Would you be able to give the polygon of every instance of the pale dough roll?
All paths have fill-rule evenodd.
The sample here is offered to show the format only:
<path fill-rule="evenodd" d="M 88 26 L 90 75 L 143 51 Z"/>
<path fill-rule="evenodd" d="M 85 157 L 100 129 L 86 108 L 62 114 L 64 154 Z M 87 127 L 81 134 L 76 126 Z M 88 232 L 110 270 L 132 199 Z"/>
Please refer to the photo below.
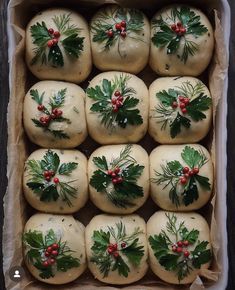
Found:
<path fill-rule="evenodd" d="M 191 263 L 192 259 L 192 253 L 200 242 L 206 242 L 207 244 L 205 250 L 211 250 L 210 236 L 209 227 L 205 219 L 200 215 L 194 212 L 190 213 L 174 213 L 162 211 L 158 211 L 151 217 L 147 223 L 147 234 L 149 254 L 150 266 L 152 270 L 159 278 L 168 283 L 177 284 L 185 284 L 192 283 L 204 268 L 205 269 L 209 268 L 211 258 L 207 258 L 209 261 L 201 265 L 199 269 L 195 268 Z M 187 250 L 190 254 L 187 258 L 188 264 L 191 268 L 188 273 L 184 278 L 179 281 L 177 272 L 180 268 L 176 268 L 176 270 L 167 270 L 160 264 L 158 258 L 153 254 L 157 251 L 152 249 L 151 240 L 155 235 L 159 236 L 159 235 L 163 230 L 169 238 L 174 244 L 173 245 L 177 247 L 177 242 L 179 242 L 182 237 L 178 232 L 178 241 L 175 235 L 171 233 L 167 230 L 167 225 L 169 225 L 169 216 L 172 219 L 176 218 L 176 222 L 172 222 L 175 224 L 177 231 L 179 228 L 181 223 L 183 223 L 183 227 L 187 229 L 190 233 L 193 229 L 194 230 L 198 231 L 197 237 L 195 243 L 189 243 L 188 246 L 182 246 L 183 251 L 178 253 L 172 251 L 172 245 L 169 243 L 169 254 L 180 255 L 179 261 L 183 259 L 184 255 L 183 252 Z M 163 245 L 164 248 L 163 242 L 160 242 L 159 248 Z M 208 252 L 206 255 L 211 256 Z M 196 253 L 200 255 L 200 251 Z M 170 260 L 169 263 L 170 266 Z"/>
<path fill-rule="evenodd" d="M 79 83 L 86 79 L 90 72 L 92 67 L 92 63 L 88 25 L 85 19 L 79 14 L 69 9 L 51 8 L 41 12 L 34 16 L 28 24 L 26 30 L 26 62 L 28 67 L 35 76 L 40 79 L 45 80 L 49 79 L 71 81 L 69 82 Z M 52 28 L 54 32 L 59 31 L 60 35 L 57 39 L 59 48 L 55 51 L 51 51 L 55 46 L 48 47 L 48 43 L 54 36 L 50 33 L 46 31 Z M 58 49 L 60 49 L 60 53 L 54 63 L 50 55 L 56 55 Z M 42 54 L 35 60 L 36 52 L 42 48 Z M 43 39 L 39 42 L 43 44 L 37 45 L 37 37 L 40 41 L 40 37 Z M 60 59 L 64 60 L 58 64 L 57 63 Z M 43 22 L 46 27 L 43 29 Z M 36 32 L 41 29 L 41 33 Z"/>
<path fill-rule="evenodd" d="M 23 179 L 23 188 L 25 197 L 31 206 L 40 211 L 51 213 L 67 214 L 76 212 L 85 205 L 88 198 L 87 158 L 80 152 L 76 150 L 55 150 L 39 149 L 31 154 L 26 161 Z M 50 162 L 45 168 L 41 169 L 39 174 L 37 174 L 33 167 L 32 162 L 36 161 L 41 167 L 45 160 L 48 160 L 47 156 L 57 156 L 52 159 L 54 160 L 59 158 L 59 164 L 52 177 L 51 175 L 48 182 L 44 175 L 46 171 L 53 168 L 53 162 Z M 37 188 L 33 189 L 30 182 L 36 182 L 38 178 L 43 188 L 37 192 Z M 57 192 L 55 200 L 52 197 L 54 188 Z M 53 186 L 53 189 L 49 189 L 49 192 L 46 192 L 49 186 Z M 62 170 L 65 166 L 70 167 L 66 170 Z"/>
<path fill-rule="evenodd" d="M 147 64 L 149 55 L 150 31 L 150 26 L 147 17 L 140 11 L 136 9 L 122 8 L 116 5 L 110 5 L 101 9 L 95 14 L 91 21 L 91 33 L 90 31 L 92 54 L 94 63 L 96 67 L 102 71 L 115 70 L 129 72 L 135 74 L 139 73 Z M 121 29 L 116 29 L 115 25 L 119 24 L 124 21 L 123 33 Z"/>
<path fill-rule="evenodd" d="M 73 148 L 81 144 L 85 140 L 87 133 L 86 119 L 84 109 L 84 100 L 85 94 L 81 87 L 71 83 L 54 81 L 41 81 L 32 86 L 25 96 L 23 118 L 25 131 L 32 142 L 40 146 L 47 148 Z M 53 109 L 57 109 L 57 115 L 55 119 L 52 118 Z M 46 118 L 50 118 L 48 123 L 41 122 L 41 118 Z M 41 98 L 41 102 L 35 99 L 35 94 L 38 94 L 38 97 Z M 49 104 L 52 100 L 53 105 Z M 40 108 L 40 103 L 43 109 Z M 56 104 L 60 104 L 57 107 Z"/>
<path fill-rule="evenodd" d="M 93 152 L 89 159 L 88 166 L 89 186 L 90 198 L 95 205 L 103 211 L 110 213 L 121 214 L 128 214 L 133 212 L 143 205 L 148 197 L 149 191 L 149 161 L 147 152 L 139 145 L 112 145 L 108 146 L 104 146 L 99 148 Z M 103 173 L 106 177 L 104 181 L 98 179 L 99 184 L 100 183 L 104 182 L 105 187 L 99 189 L 93 180 L 97 170 Z M 104 156 L 107 162 L 108 169 L 103 170 L 98 167 L 94 162 L 94 158 L 100 157 Z M 112 178 L 108 175 L 108 170 L 114 170 L 118 167 L 120 171 L 115 178 L 122 177 L 123 182 L 115 184 Z M 130 166 L 142 166 L 141 170 L 138 170 L 138 177 L 134 180 L 130 179 L 130 174 L 133 176 Z M 127 149 L 128 153 L 127 156 L 115 167 L 113 161 L 120 158 Z M 128 181 L 128 186 L 124 183 Z M 133 194 L 137 191 L 136 195 Z M 137 185 L 138 189 L 135 189 Z"/>
<path fill-rule="evenodd" d="M 150 103 L 149 124 L 149 134 L 158 142 L 162 144 L 196 143 L 205 137 L 209 131 L 212 119 L 212 101 L 210 93 L 208 89 L 199 79 L 191 77 L 165 77 L 163 78 L 159 78 L 152 83 L 149 88 Z M 177 126 L 173 126 L 176 122 L 178 114 L 185 120 L 188 125 L 184 125 L 185 121 L 180 122 L 180 129 L 178 133 Z M 185 104 L 179 100 L 183 97 L 188 99 L 189 103 L 185 105 Z M 186 106 L 182 110 L 180 107 L 182 104 Z M 206 105 L 201 106 L 202 103 Z M 195 115 L 195 110 L 197 111 Z"/>
<path fill-rule="evenodd" d="M 150 156 L 150 164 L 151 196 L 155 203 L 163 209 L 173 211 L 190 211 L 198 209 L 204 206 L 209 200 L 211 196 L 213 188 L 213 167 L 211 158 L 209 153 L 203 146 L 196 144 L 187 144 L 183 145 L 162 145 L 153 150 Z M 190 175 L 190 172 L 195 168 L 199 169 L 197 174 Z M 190 166 L 188 162 L 185 161 L 190 160 Z"/>
<path fill-rule="evenodd" d="M 88 262 L 88 267 L 96 279 L 106 283 L 119 285 L 132 283 L 141 279 L 146 274 L 148 267 L 147 261 L 148 257 L 146 235 L 146 225 L 144 220 L 137 215 L 120 216 L 104 215 L 103 214 L 94 217 L 87 226 L 85 232 L 86 246 L 86 250 Z M 114 265 L 116 260 L 114 252 L 108 253 L 108 247 L 110 244 L 117 245 L 116 251 L 123 260 L 129 269 L 126 276 L 119 274 L 118 269 L 114 270 L 110 269 L 106 275 L 100 271 L 99 265 L 93 261 L 100 257 L 95 257 L 94 248 L 94 237 L 95 231 L 104 232 L 110 234 L 110 238 L 104 243 L 101 253 L 101 257 L 107 257 L 110 255 L 111 268 Z M 138 239 L 135 247 L 141 247 L 141 251 L 142 253 L 138 265 L 133 265 L 128 257 L 124 252 L 126 247 L 127 252 L 129 251 L 128 246 L 132 244 L 134 239 Z M 116 239 L 111 233 L 111 229 L 117 235 L 120 230 L 121 225 L 123 234 L 123 228 L 125 233 L 122 238 Z M 117 230 L 119 225 L 119 231 Z"/>
<path fill-rule="evenodd" d="M 86 258 L 84 234 L 84 228 L 83 224 L 76 220 L 71 216 L 65 215 L 61 215 L 39 214 L 39 213 L 32 216 L 28 221 L 25 226 L 23 237 L 23 241 L 24 257 L 26 265 L 32 275 L 37 279 L 46 283 L 58 285 L 68 283 L 78 278 L 83 273 L 86 268 Z M 49 257 L 45 257 L 45 253 L 50 245 L 56 243 L 60 246 L 57 250 L 60 253 L 53 259 L 56 261 L 52 265 L 42 268 L 48 272 L 50 268 L 52 268 L 50 277 L 44 278 L 40 277 L 41 271 L 35 267 L 36 260 L 30 261 L 27 257 L 27 252 L 33 249 L 39 254 L 39 266 L 45 261 L 49 259 Z M 42 235 L 42 241 L 44 242 L 44 246 L 42 247 L 41 239 L 34 243 L 34 247 L 31 247 L 28 243 L 29 239 L 34 240 L 36 234 Z M 64 261 L 60 266 L 59 261 L 65 256 L 70 256 L 70 265 L 75 265 L 69 269 Z M 65 266 L 65 271 L 58 270 L 58 268 Z M 66 247 L 64 249 L 64 242 Z M 67 248 L 68 252 L 65 252 Z M 47 241 L 45 240 L 47 236 Z"/>
<path fill-rule="evenodd" d="M 86 92 L 86 112 L 89 134 L 94 140 L 101 144 L 137 143 L 144 136 L 147 130 L 148 122 L 148 109 L 149 111 L 148 89 L 142 80 L 131 74 L 111 71 L 99 74 L 94 78 L 91 81 Z M 121 105 L 115 113 L 115 104 L 112 104 L 112 101 L 118 100 L 119 96 L 115 96 L 115 92 L 119 92 L 122 99 Z M 111 86 L 110 91 L 104 90 L 104 85 L 108 82 Z"/>
<path fill-rule="evenodd" d="M 179 5 L 172 5 L 164 8 L 156 13 L 151 22 L 151 36 L 152 38 L 150 52 L 150 65 L 157 74 L 164 76 L 175 76 L 179 75 L 198 76 L 205 70 L 210 62 L 213 53 L 214 43 L 214 35 L 212 26 L 204 13 L 194 7 Z M 182 34 L 177 34 L 175 30 L 179 28 L 185 29 Z M 176 27 L 178 23 L 180 23 L 180 27 Z"/>

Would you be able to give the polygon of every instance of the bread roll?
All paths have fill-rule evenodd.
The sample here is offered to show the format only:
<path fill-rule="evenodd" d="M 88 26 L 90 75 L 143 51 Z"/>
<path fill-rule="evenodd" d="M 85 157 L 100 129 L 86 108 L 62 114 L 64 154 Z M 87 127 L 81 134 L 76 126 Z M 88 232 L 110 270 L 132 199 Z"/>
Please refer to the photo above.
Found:
<path fill-rule="evenodd" d="M 209 229 L 207 222 L 203 217 L 196 213 L 173 213 L 161 211 L 158 211 L 150 218 L 147 224 L 147 233 L 149 253 L 150 262 L 150 266 L 153 272 L 160 278 L 168 283 L 177 284 L 186 284 L 191 283 L 195 280 L 197 276 L 201 274 L 203 270 L 209 268 L 210 262 L 212 257 L 211 252 L 211 247 Z"/>
<path fill-rule="evenodd" d="M 213 53 L 214 43 L 214 38 L 213 29 L 207 17 L 199 10 L 193 7 L 182 5 L 171 5 L 162 9 L 156 13 L 151 22 L 151 36 L 152 38 L 150 52 L 150 65 L 157 74 L 164 76 L 175 76 L 179 75 L 194 76 L 200 75 L 207 67 L 210 62 Z"/>
<path fill-rule="evenodd" d="M 74 213 L 84 206 L 88 198 L 87 160 L 85 156 L 80 152 L 76 150 L 54 150 L 40 149 L 33 152 L 28 158 L 25 164 L 25 167 L 23 179 L 23 188 L 25 196 L 30 205 L 36 209 L 44 212 L 64 214 Z"/>
<path fill-rule="evenodd" d="M 148 196 L 149 190 L 149 164 L 147 152 L 140 145 L 111 145 L 109 146 L 104 146 L 99 148 L 93 152 L 89 159 L 88 166 L 89 184 L 90 198 L 95 205 L 103 211 L 110 213 L 123 214 L 132 213 L 144 204 Z"/>
<path fill-rule="evenodd" d="M 94 16 L 91 21 L 91 44 L 93 60 L 96 67 L 102 71 L 115 70 L 129 72 L 135 74 L 139 73 L 147 64 L 149 55 L 150 39 L 150 26 L 147 17 L 140 11 L 136 9 L 122 8 L 116 5 L 109 5 L 99 10 Z"/>
<path fill-rule="evenodd" d="M 90 72 L 92 67 L 92 62 L 88 26 L 86 20 L 79 14 L 71 10 L 62 8 L 50 8 L 37 14 L 28 24 L 26 30 L 26 62 L 31 72 L 38 78 L 42 80 L 48 80 L 48 79 L 69 81 L 70 82 L 79 83 L 86 79 Z"/>
<path fill-rule="evenodd" d="M 25 96 L 23 118 L 25 131 L 32 142 L 42 147 L 49 148 L 73 148 L 81 144 L 85 139 L 87 135 L 87 129 L 84 108 L 84 91 L 79 86 L 70 83 L 53 81 L 42 81 L 35 84 L 28 92 Z"/>
<path fill-rule="evenodd" d="M 207 87 L 198 79 L 191 77 L 164 77 L 156 80 L 151 84 L 149 90 L 150 100 L 149 131 L 150 135 L 158 142 L 164 144 L 194 143 L 199 141 L 206 136 L 210 128 L 212 117 L 212 102 L 210 93 Z"/>
<path fill-rule="evenodd" d="M 162 145 L 153 150 L 150 156 L 150 169 L 151 191 L 151 196 L 155 203 L 159 205 L 161 208 L 172 211 L 190 211 L 198 209 L 205 205 L 208 201 L 210 199 L 213 187 L 213 167 L 211 158 L 208 152 L 203 146 L 196 144 L 191 144 L 187 145 Z"/>
<path fill-rule="evenodd" d="M 32 216 L 25 225 L 23 236 L 23 250 L 24 258 L 27 268 L 35 278 L 46 283 L 53 284 L 64 284 L 72 281 L 78 278 L 83 273 L 86 268 L 86 257 L 84 239 L 84 226 L 78 221 L 71 216 L 43 214 L 38 213 Z"/>
<path fill-rule="evenodd" d="M 148 95 L 148 89 L 142 80 L 133 75 L 125 73 L 112 71 L 112 72 L 101 73 L 92 79 L 86 91 L 86 112 L 89 134 L 94 140 L 101 144 L 137 143 L 146 133 L 148 124 L 148 108 L 149 104 Z"/>
<path fill-rule="evenodd" d="M 148 267 L 147 261 L 148 257 L 146 235 L 146 225 L 143 219 L 137 215 L 120 216 L 102 215 L 98 215 L 93 218 L 85 229 L 86 249 L 88 263 L 88 267 L 96 279 L 106 283 L 119 285 L 132 283 L 142 278 L 147 271 Z"/>

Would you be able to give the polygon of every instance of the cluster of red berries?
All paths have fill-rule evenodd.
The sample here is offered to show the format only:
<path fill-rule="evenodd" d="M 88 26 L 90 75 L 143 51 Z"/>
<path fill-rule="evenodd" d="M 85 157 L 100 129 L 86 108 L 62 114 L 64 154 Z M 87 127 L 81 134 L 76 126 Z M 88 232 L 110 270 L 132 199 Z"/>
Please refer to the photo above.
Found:
<path fill-rule="evenodd" d="M 125 38 L 127 34 L 126 31 L 126 22 L 127 21 L 123 20 L 120 22 L 115 24 L 115 28 L 117 32 L 118 31 L 123 38 Z M 111 38 L 114 36 L 114 31 L 113 29 L 109 29 L 107 32 L 108 37 Z"/>
<path fill-rule="evenodd" d="M 199 168 L 196 167 L 191 170 L 190 171 L 189 167 L 184 167 L 183 170 L 183 174 L 180 178 L 180 183 L 184 185 L 185 184 L 188 182 L 188 178 L 190 178 L 190 177 L 199 173 Z"/>
<path fill-rule="evenodd" d="M 179 253 L 183 253 L 185 257 L 189 257 L 190 253 L 189 251 L 184 248 L 187 248 L 189 244 L 189 241 L 185 240 L 186 241 L 178 241 L 176 244 L 172 245 L 172 251 L 181 254 Z"/>
<path fill-rule="evenodd" d="M 49 30 L 48 28 L 48 32 L 53 38 L 49 40 L 48 39 L 47 45 L 50 49 L 51 47 L 56 45 L 58 42 L 59 36 L 60 38 L 60 32 L 58 31 L 54 31 L 51 27 Z"/>
<path fill-rule="evenodd" d="M 181 36 L 185 34 L 186 33 L 186 29 L 182 24 L 181 22 L 177 22 L 179 23 L 173 24 L 172 23 L 171 28 L 176 34 Z"/>
<path fill-rule="evenodd" d="M 116 258 L 119 257 L 118 248 L 118 247 L 117 243 L 113 244 L 109 244 L 107 250 L 109 254 Z M 125 248 L 126 247 L 126 243 L 124 242 L 121 243 L 121 248 Z"/>
<path fill-rule="evenodd" d="M 112 177 L 112 183 L 114 184 L 118 184 L 123 182 L 123 178 L 122 178 L 120 173 L 121 171 L 122 170 L 118 167 L 117 167 L 113 170 L 108 170 L 107 173 L 109 175 Z"/>
<path fill-rule="evenodd" d="M 52 244 L 53 245 L 47 247 L 44 254 L 47 259 L 42 263 L 44 267 L 47 267 L 55 263 L 56 261 L 56 257 L 58 256 L 59 252 L 59 247 L 58 243 L 56 243 Z"/>
<path fill-rule="evenodd" d="M 40 123 L 45 126 L 48 126 L 51 120 L 58 118 L 63 114 L 63 111 L 56 108 L 54 109 L 53 109 L 50 115 L 48 115 L 40 117 Z M 37 109 L 40 111 L 43 111 L 45 109 L 44 105 L 38 105 Z"/>
<path fill-rule="evenodd" d="M 43 174 L 45 179 L 45 180 L 49 182 L 50 180 L 51 182 L 52 177 L 55 176 L 55 172 L 51 170 L 46 170 L 46 172 L 45 170 Z M 58 182 L 59 184 L 59 178 L 55 177 L 54 179 L 53 177 L 53 182 L 57 184 Z"/>
<path fill-rule="evenodd" d="M 175 109 L 179 106 L 183 114 L 186 114 L 187 112 L 187 108 L 185 108 L 189 105 L 190 101 L 189 98 L 183 96 L 179 96 L 179 105 L 177 101 L 175 101 L 172 103 L 172 107 Z"/>
<path fill-rule="evenodd" d="M 114 97 L 113 95 L 111 101 L 112 105 L 112 108 L 113 112 L 118 112 L 119 108 L 123 106 L 123 102 L 124 98 L 119 91 L 115 91 L 114 93 Z"/>

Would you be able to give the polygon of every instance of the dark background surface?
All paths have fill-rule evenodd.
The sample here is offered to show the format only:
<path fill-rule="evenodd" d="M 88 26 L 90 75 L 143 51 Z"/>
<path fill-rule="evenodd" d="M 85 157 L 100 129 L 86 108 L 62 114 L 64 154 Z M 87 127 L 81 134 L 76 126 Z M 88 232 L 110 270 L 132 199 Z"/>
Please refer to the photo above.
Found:
<path fill-rule="evenodd" d="M 227 290 L 235 290 L 235 190 L 235 176 L 234 178 L 235 170 L 235 21 L 232 16 L 235 16 L 235 0 L 229 0 L 231 8 L 232 27 L 230 43 L 230 57 L 229 78 L 228 101 L 228 117 L 227 121 L 228 131 L 228 141 L 227 145 L 228 161 L 227 173 L 228 189 L 227 193 L 228 215 L 227 219 L 228 241 L 228 250 L 229 264 L 228 283 Z M 7 118 L 7 107 L 9 90 L 8 85 L 8 66 L 7 43 L 6 27 L 7 5 L 8 0 L 0 0 L 0 80 L 0 133 L 1 131 L 0 140 L 0 225 L 3 225 L 3 218 L 2 201 L 7 185 L 6 171 L 7 155 L 6 149 L 7 141 L 7 128 L 6 124 Z M 4 280 L 2 272 L 2 253 L 0 250 L 0 290 L 4 290 Z M 0 245 L 2 240 L 2 232 L 0 229 Z"/>

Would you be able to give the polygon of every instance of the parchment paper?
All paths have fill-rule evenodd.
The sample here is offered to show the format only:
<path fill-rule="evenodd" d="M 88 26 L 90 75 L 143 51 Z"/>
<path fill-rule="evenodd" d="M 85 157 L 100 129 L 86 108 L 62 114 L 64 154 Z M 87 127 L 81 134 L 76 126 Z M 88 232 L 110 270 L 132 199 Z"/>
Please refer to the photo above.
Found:
<path fill-rule="evenodd" d="M 151 17 L 156 10 L 163 5 L 177 1 L 157 1 L 151 0 L 139 1 L 129 0 L 115 1 L 97 0 L 71 1 L 67 0 L 65 6 L 64 1 L 43 0 L 11 0 L 9 6 L 9 19 L 14 31 L 11 35 L 16 43 L 10 65 L 11 69 L 10 82 L 11 90 L 8 111 L 8 169 L 7 173 L 9 182 L 4 201 L 4 213 L 3 252 L 3 268 L 7 290 L 17 290 L 62 289 L 66 290 L 73 289 L 91 290 L 100 289 L 111 290 L 120 288 L 128 290 L 142 290 L 179 289 L 179 286 L 171 286 L 161 281 L 149 270 L 146 276 L 141 280 L 130 286 L 110 287 L 94 279 L 88 270 L 74 282 L 67 285 L 59 286 L 49 285 L 36 281 L 26 269 L 24 279 L 17 284 L 9 279 L 8 272 L 11 267 L 23 264 L 21 236 L 25 222 L 35 212 L 24 200 L 22 189 L 22 177 L 24 162 L 29 154 L 38 147 L 29 143 L 25 135 L 22 124 L 22 106 L 24 97 L 29 87 L 37 81 L 26 68 L 24 57 L 25 35 L 24 30 L 27 23 L 37 11 L 53 5 L 70 7 L 86 16 L 88 20 L 95 11 L 97 6 L 107 3 L 117 3 L 138 8 L 143 8 L 145 13 Z M 220 24 L 221 8 L 221 1 L 204 1 L 180 1 L 193 4 L 206 12 L 215 25 L 215 52 L 210 68 L 201 78 L 209 86 L 213 100 L 213 125 L 210 133 L 201 143 L 210 150 L 214 165 L 216 164 L 215 126 L 219 120 L 216 115 L 219 99 L 227 97 L 223 94 L 224 80 L 227 75 L 227 62 L 226 49 L 224 44 L 222 28 Z M 221 267 L 221 232 L 216 223 L 215 214 L 218 209 L 215 205 L 217 194 L 227 194 L 223 192 L 217 192 L 215 185 L 213 198 L 209 204 L 199 211 L 208 221 L 211 227 L 211 235 L 214 257 L 210 270 L 203 270 L 200 274 L 208 279 L 202 280 L 198 277 L 191 286 L 180 286 L 180 289 L 200 290 L 208 287 L 216 283 L 220 277 Z M 86 206 L 74 216 L 86 225 L 92 217 L 99 212 L 89 201 Z M 159 208 L 149 199 L 143 207 L 136 212 L 147 219 Z M 89 138 L 77 148 L 89 156 L 99 145 Z M 142 78 L 148 86 L 158 76 L 148 67 L 137 76 Z M 158 145 L 148 135 L 139 143 L 149 152 Z M 95 68 L 87 80 L 92 79 L 93 75 L 100 73 Z M 83 82 L 82 87 L 86 87 L 88 82 Z"/>

